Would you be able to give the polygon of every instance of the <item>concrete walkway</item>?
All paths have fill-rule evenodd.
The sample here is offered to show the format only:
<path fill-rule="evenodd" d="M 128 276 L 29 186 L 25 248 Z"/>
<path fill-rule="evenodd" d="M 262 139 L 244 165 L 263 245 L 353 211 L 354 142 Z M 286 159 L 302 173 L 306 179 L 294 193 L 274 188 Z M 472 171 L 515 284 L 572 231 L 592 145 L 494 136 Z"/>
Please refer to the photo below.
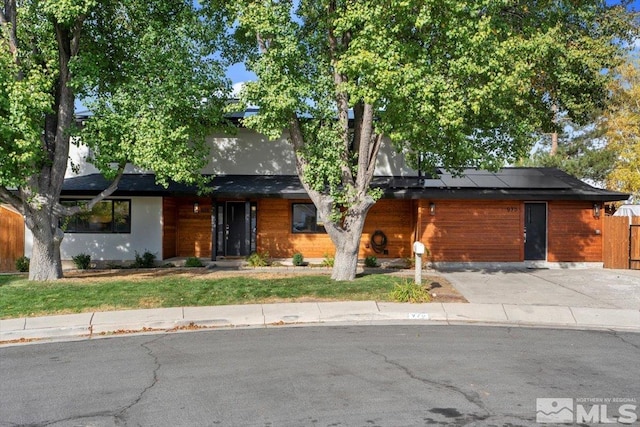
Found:
<path fill-rule="evenodd" d="M 85 313 L 80 314 L 0 320 L 0 343 L 8 344 L 34 340 L 70 339 L 109 336 L 120 333 L 148 333 L 213 328 L 260 327 L 280 327 L 286 325 L 317 324 L 337 325 L 346 323 L 373 324 L 407 323 L 448 325 L 474 323 L 495 325 L 624 330 L 640 332 L 640 270 L 589 270 L 451 271 L 437 273 L 450 281 L 470 303 L 445 303 L 409 304 L 368 301 L 354 302 L 307 302 L 205 307 L 188 307 Z"/>

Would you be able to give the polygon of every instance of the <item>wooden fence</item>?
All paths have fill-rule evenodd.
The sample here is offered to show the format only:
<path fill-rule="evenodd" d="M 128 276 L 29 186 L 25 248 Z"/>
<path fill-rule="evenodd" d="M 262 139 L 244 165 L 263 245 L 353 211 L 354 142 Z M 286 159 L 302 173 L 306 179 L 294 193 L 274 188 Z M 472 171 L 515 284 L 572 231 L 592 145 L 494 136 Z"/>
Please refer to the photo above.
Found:
<path fill-rule="evenodd" d="M 24 221 L 21 215 L 0 205 L 0 272 L 15 271 L 15 265 L 16 259 L 24 255 Z"/>
<path fill-rule="evenodd" d="M 640 217 L 633 217 L 631 221 L 625 216 L 617 217 L 611 216 L 604 218 L 603 239 L 603 260 L 605 268 L 618 269 L 640 269 Z"/>

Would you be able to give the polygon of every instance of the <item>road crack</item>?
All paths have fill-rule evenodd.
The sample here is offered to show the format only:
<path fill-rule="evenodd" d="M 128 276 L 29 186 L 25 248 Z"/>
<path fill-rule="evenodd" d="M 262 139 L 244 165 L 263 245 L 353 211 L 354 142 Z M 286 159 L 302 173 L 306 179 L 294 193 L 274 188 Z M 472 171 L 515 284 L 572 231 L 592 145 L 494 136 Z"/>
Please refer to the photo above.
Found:
<path fill-rule="evenodd" d="M 474 392 L 468 392 L 460 388 L 450 384 L 444 383 L 421 377 L 417 375 L 407 367 L 396 361 L 392 360 L 384 354 L 365 348 L 364 350 L 383 359 L 385 363 L 393 366 L 402 371 L 410 378 L 430 386 L 442 388 L 463 396 L 468 402 L 482 410 L 486 415 L 474 416 L 475 421 L 487 419 L 493 415 L 481 399 L 479 394 Z"/>
<path fill-rule="evenodd" d="M 611 335 L 620 340 L 624 343 L 633 347 L 638 350 L 640 350 L 640 345 L 628 341 L 620 335 L 618 331 L 612 330 L 608 330 L 607 332 Z"/>
<path fill-rule="evenodd" d="M 158 382 L 158 373 L 161 365 L 158 357 L 150 346 L 164 337 L 161 335 L 156 338 L 140 345 L 143 348 L 147 351 L 147 355 L 152 358 L 154 367 L 152 373 L 152 378 L 149 384 L 143 388 L 136 398 L 128 405 L 124 407 L 118 412 L 114 416 L 117 425 L 127 425 L 126 418 L 127 418 L 126 413 L 132 408 L 141 402 L 145 396 Z"/>

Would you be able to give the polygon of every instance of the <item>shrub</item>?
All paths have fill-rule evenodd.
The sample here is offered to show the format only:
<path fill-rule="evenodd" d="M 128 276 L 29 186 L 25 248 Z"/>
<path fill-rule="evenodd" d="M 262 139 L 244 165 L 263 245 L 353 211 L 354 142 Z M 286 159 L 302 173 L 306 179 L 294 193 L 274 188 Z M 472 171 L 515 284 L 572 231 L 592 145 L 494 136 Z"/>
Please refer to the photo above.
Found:
<path fill-rule="evenodd" d="M 304 258 L 302 254 L 300 253 L 295 253 L 292 258 L 292 262 L 294 266 L 302 266 L 304 263 Z"/>
<path fill-rule="evenodd" d="M 406 257 L 405 259 L 404 257 L 405 267 L 405 268 L 410 269 L 414 269 L 415 267 L 415 258 L 413 257 Z"/>
<path fill-rule="evenodd" d="M 155 267 L 155 263 L 156 255 L 147 250 L 141 255 L 135 250 L 135 260 L 131 266 L 133 268 L 151 268 Z"/>
<path fill-rule="evenodd" d="M 332 267 L 334 266 L 335 258 L 332 256 L 328 254 L 325 254 L 322 262 L 321 265 L 325 267 Z"/>
<path fill-rule="evenodd" d="M 396 284 L 390 294 L 391 299 L 398 302 L 422 303 L 431 302 L 431 296 L 425 286 L 416 284 L 413 280 L 404 279 L 402 282 Z"/>
<path fill-rule="evenodd" d="M 89 254 L 81 253 L 77 255 L 72 257 L 73 262 L 78 269 L 85 270 L 90 268 L 91 261 L 91 257 Z"/>
<path fill-rule="evenodd" d="M 263 267 L 269 265 L 269 252 L 255 252 L 247 257 L 247 261 L 250 267 Z"/>
<path fill-rule="evenodd" d="M 23 256 L 16 259 L 15 263 L 16 269 L 20 272 L 28 272 L 29 270 L 30 260 L 27 256 Z"/>
<path fill-rule="evenodd" d="M 364 261 L 364 265 L 367 267 L 378 267 L 378 264 L 377 257 L 373 256 L 367 256 Z"/>
<path fill-rule="evenodd" d="M 185 263 L 185 267 L 203 267 L 204 265 L 198 257 L 190 257 L 186 259 Z"/>

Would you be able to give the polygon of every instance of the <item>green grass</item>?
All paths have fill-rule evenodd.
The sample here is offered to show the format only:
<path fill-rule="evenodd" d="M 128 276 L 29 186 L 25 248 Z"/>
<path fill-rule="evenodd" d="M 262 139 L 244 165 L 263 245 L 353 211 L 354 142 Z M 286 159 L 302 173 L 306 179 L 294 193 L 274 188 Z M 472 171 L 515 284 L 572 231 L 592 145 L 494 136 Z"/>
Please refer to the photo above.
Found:
<path fill-rule="evenodd" d="M 98 277 L 85 278 L 79 277 L 44 283 L 27 281 L 25 275 L 0 275 L 0 318 L 7 318 L 93 311 L 144 308 L 241 304 L 304 300 L 388 300 L 390 292 L 399 279 L 388 275 L 364 275 L 351 282 L 335 282 L 325 275 L 314 275 L 263 279 L 244 275 L 229 277 L 186 277 L 177 273 L 160 277 L 138 278 L 121 277 L 102 280 Z"/>

